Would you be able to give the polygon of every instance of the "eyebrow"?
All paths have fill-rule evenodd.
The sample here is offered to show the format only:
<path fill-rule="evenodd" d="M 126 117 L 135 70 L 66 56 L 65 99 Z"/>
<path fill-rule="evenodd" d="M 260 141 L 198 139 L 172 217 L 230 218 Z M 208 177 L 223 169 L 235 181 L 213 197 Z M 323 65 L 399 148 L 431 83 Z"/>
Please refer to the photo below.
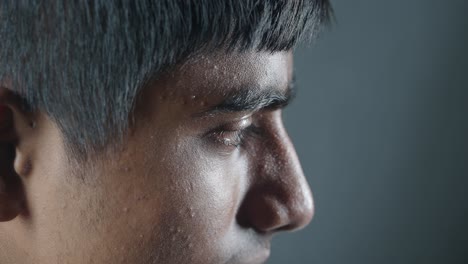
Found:
<path fill-rule="evenodd" d="M 219 103 L 202 112 L 196 114 L 197 117 L 211 116 L 213 115 L 227 113 L 240 112 L 255 111 L 263 109 L 275 110 L 285 108 L 294 98 L 296 93 L 295 82 L 291 81 L 288 85 L 286 90 L 281 90 L 274 88 L 261 89 L 263 90 L 248 88 L 244 88 L 227 95 L 222 102 Z"/>

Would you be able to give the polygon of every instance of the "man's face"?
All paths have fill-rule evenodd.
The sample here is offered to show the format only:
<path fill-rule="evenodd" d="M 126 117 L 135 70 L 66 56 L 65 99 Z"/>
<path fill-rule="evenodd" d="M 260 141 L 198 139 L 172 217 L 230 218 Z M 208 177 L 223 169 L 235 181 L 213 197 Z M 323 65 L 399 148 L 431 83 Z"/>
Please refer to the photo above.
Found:
<path fill-rule="evenodd" d="M 269 253 L 270 240 L 275 231 L 299 229 L 309 223 L 313 214 L 313 200 L 294 149 L 282 123 L 281 108 L 287 99 L 292 78 L 292 55 L 288 53 L 250 53 L 244 54 L 201 56 L 194 58 L 151 83 L 142 93 L 137 102 L 135 112 L 135 123 L 122 151 L 117 153 L 108 153 L 85 166 L 76 166 L 67 161 L 60 135 L 53 122 L 43 115 L 39 119 L 32 144 L 37 147 L 31 158 L 31 173 L 23 179 L 28 211 L 12 221 L 0 225 L 0 255 L 5 254 L 12 260 L 26 260 L 35 263 L 263 263 Z"/>

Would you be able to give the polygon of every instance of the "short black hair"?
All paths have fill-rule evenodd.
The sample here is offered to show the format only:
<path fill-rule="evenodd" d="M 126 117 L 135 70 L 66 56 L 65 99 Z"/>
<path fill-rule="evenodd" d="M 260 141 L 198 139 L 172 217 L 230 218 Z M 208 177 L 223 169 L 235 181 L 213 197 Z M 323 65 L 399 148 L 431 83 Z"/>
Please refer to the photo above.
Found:
<path fill-rule="evenodd" d="M 64 136 L 67 149 L 80 156 L 103 149 L 117 138 L 121 138 L 129 129 L 131 116 L 138 93 L 149 79 L 185 60 L 196 53 L 208 53 L 224 49 L 228 52 L 253 50 L 274 52 L 291 50 L 300 40 L 315 36 L 322 26 L 328 23 L 332 13 L 330 3 L 326 0 L 97 0 L 76 1 L 56 0 L 3 0 L 0 9 L 0 79 L 6 78 L 14 81 L 15 92 L 22 97 L 31 111 L 42 110 L 56 123 Z"/>

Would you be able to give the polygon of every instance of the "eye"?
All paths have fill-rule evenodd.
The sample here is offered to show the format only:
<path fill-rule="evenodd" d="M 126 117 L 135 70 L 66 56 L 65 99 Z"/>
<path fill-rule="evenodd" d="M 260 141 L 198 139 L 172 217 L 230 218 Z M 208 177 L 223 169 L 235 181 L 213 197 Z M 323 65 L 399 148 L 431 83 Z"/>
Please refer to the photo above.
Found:
<path fill-rule="evenodd" d="M 243 140 L 244 136 L 244 128 L 243 130 L 231 131 L 217 131 L 213 133 L 213 138 L 217 143 L 222 144 L 229 147 L 230 146 L 236 147 L 236 148 L 240 146 Z"/>
<path fill-rule="evenodd" d="M 243 145 L 244 141 L 248 139 L 248 136 L 252 135 L 252 132 L 256 131 L 256 127 L 252 123 L 251 118 L 246 118 L 236 122 L 225 125 L 218 128 L 208 134 L 208 137 L 216 144 L 221 147 L 228 148 L 236 149 Z"/>

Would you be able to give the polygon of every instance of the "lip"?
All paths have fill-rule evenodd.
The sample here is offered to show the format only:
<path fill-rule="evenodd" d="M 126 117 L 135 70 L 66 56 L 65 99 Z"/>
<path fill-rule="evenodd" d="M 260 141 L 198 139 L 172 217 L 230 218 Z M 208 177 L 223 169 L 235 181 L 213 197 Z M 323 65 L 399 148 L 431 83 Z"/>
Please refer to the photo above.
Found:
<path fill-rule="evenodd" d="M 271 252 L 269 247 L 267 248 L 263 248 L 250 253 L 250 254 L 239 257 L 240 261 L 235 263 L 242 264 L 261 264 L 266 262 L 269 257 Z"/>

